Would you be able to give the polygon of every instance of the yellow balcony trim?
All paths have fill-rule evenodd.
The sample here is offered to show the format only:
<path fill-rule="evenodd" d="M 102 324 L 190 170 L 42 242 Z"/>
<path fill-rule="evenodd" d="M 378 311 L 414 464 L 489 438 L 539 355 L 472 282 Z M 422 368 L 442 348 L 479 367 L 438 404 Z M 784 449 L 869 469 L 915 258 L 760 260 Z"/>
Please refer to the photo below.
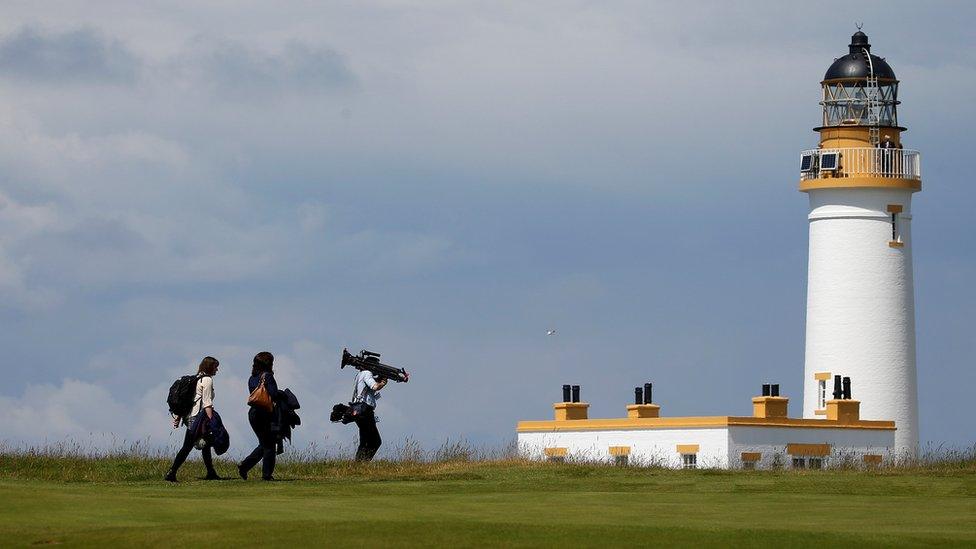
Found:
<path fill-rule="evenodd" d="M 889 241 L 888 245 L 892 248 L 900 248 L 904 247 L 904 243 L 900 241 Z"/>
<path fill-rule="evenodd" d="M 753 462 L 761 460 L 761 452 L 741 452 L 741 461 L 746 462 Z"/>
<path fill-rule="evenodd" d="M 815 380 L 822 381 L 828 381 L 830 380 L 832 376 L 830 372 L 819 372 L 814 374 L 814 376 Z"/>
<path fill-rule="evenodd" d="M 547 457 L 566 457 L 567 453 L 567 448 L 557 447 L 552 448 L 545 448 L 544 452 Z"/>
<path fill-rule="evenodd" d="M 921 191 L 921 180 L 910 179 L 875 177 L 863 176 L 865 177 L 842 177 L 822 178 L 802 180 L 799 185 L 799 190 L 802 192 L 818 189 L 841 188 L 889 188 L 908 189 L 914 191 Z"/>

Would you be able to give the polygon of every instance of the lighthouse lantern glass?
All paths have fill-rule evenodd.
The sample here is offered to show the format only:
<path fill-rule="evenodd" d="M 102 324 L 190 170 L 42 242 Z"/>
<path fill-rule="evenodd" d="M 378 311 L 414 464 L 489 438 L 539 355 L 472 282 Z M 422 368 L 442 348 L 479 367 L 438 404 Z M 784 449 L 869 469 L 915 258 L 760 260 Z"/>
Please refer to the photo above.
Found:
<path fill-rule="evenodd" d="M 854 79 L 838 81 L 827 81 L 823 83 L 823 99 L 821 103 L 823 107 L 823 126 L 869 125 L 869 99 L 865 79 L 854 80 Z M 874 106 L 878 113 L 878 126 L 897 127 L 897 80 L 887 82 L 878 82 Z"/>

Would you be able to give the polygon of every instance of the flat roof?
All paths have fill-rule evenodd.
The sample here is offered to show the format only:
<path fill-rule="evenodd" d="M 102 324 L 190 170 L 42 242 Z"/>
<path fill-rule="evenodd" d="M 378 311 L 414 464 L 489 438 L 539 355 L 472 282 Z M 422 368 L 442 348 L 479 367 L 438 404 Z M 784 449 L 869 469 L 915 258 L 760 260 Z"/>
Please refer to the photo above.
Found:
<path fill-rule="evenodd" d="M 876 420 L 841 421 L 821 419 L 787 418 L 767 418 L 727 416 L 703 416 L 699 417 L 628 418 L 570 420 L 560 420 L 520 421 L 516 424 L 518 433 L 538 432 L 587 431 L 644 430 L 682 428 L 706 428 L 739 426 L 762 427 L 817 428 L 867 429 L 872 430 L 896 430 L 895 422 Z"/>

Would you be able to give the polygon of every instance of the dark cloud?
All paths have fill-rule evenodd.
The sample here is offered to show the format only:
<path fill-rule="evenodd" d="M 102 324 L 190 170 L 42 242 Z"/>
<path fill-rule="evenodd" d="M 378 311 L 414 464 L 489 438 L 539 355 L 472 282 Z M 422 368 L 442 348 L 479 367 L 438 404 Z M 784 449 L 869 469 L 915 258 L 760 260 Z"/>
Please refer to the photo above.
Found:
<path fill-rule="evenodd" d="M 354 87 L 358 80 L 341 54 L 329 48 L 312 46 L 298 42 L 291 42 L 279 51 L 261 51 L 236 42 L 225 42 L 197 41 L 188 59 L 184 59 L 184 64 L 193 72 L 196 80 L 210 83 L 219 93 L 231 96 L 244 96 L 274 94 L 293 91 L 307 92 L 330 91 Z"/>
<path fill-rule="evenodd" d="M 117 40 L 106 37 L 97 31 L 85 28 L 61 33 L 26 26 L 0 39 L 0 76 L 28 81 L 61 83 L 70 82 L 101 83 L 129 83 L 135 80 L 141 64 L 138 58 Z"/>

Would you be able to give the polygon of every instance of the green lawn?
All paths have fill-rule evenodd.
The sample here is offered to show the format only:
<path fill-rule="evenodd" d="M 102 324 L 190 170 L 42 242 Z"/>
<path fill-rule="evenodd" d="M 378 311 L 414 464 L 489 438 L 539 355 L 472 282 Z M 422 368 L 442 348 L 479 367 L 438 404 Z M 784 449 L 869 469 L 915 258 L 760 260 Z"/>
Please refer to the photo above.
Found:
<path fill-rule="evenodd" d="M 189 462 L 176 486 L 154 479 L 166 469 L 163 461 L 91 460 L 30 460 L 0 456 L 0 546 L 60 543 L 72 545 L 247 546 L 327 544 L 331 546 L 549 546 L 562 545 L 609 546 L 662 544 L 739 546 L 765 544 L 793 546 L 976 544 L 976 471 L 971 467 L 938 471 L 896 471 L 752 472 L 684 471 L 510 462 L 352 465 L 346 462 L 284 465 L 277 474 L 283 481 L 272 483 L 235 480 L 208 482 L 193 479 L 201 465 Z M 223 462 L 220 472 L 230 474 L 232 465 Z"/>

